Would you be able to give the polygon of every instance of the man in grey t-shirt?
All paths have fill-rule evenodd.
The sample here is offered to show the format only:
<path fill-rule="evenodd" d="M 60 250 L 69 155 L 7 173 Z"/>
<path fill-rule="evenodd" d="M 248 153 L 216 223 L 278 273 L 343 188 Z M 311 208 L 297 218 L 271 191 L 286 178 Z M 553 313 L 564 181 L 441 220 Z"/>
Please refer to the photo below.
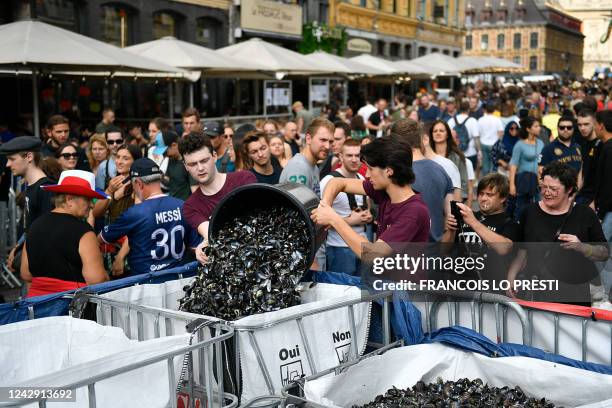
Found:
<path fill-rule="evenodd" d="M 334 132 L 334 126 L 328 119 L 318 118 L 313 121 L 306 134 L 305 143 L 305 147 L 302 153 L 297 154 L 291 158 L 283 170 L 280 176 L 279 183 L 292 182 L 302 184 L 306 186 L 320 196 L 320 191 L 319 168 L 316 166 L 318 161 L 326 159 L 330 149 L 330 145 Z"/>

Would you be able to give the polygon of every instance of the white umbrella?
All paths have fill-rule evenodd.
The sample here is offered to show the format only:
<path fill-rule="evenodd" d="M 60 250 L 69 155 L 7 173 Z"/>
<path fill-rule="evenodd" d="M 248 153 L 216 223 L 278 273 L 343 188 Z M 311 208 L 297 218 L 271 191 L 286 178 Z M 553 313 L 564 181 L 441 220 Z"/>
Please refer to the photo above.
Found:
<path fill-rule="evenodd" d="M 377 57 L 367 54 L 363 54 L 358 56 L 350 58 L 350 60 L 366 65 L 384 72 L 385 75 L 390 75 L 403 73 L 392 61 Z"/>
<path fill-rule="evenodd" d="M 163 38 L 126 47 L 125 50 L 140 56 L 149 58 L 164 63 L 169 63 L 173 66 L 193 70 L 209 70 L 238 71 L 247 69 L 243 62 L 232 57 L 224 55 L 214 50 L 191 43 L 180 40 L 173 37 L 163 37 Z M 265 67 L 260 66 L 256 63 L 252 63 L 255 69 L 262 69 Z"/>
<path fill-rule="evenodd" d="M 410 62 L 424 68 L 432 75 L 447 75 L 454 76 L 458 75 L 466 69 L 471 68 L 456 58 L 439 53 L 432 53 L 410 60 Z"/>
<path fill-rule="evenodd" d="M 310 60 L 303 55 L 274 44 L 269 43 L 258 38 L 254 38 L 247 41 L 242 42 L 222 48 L 217 51 L 225 56 L 233 57 L 242 61 L 243 65 L 247 68 L 263 66 L 265 70 L 272 71 L 277 74 L 277 78 L 281 78 L 287 74 L 298 74 L 329 73 L 334 72 L 321 63 Z"/>
<path fill-rule="evenodd" d="M 186 76 L 186 71 L 146 58 L 134 55 L 114 46 L 79 34 L 37 21 L 21 21 L 0 26 L 0 67 L 16 71 L 31 70 L 33 74 L 34 120 L 35 134 L 39 136 L 38 98 L 37 89 L 37 70 L 56 71 L 80 71 L 84 73 L 106 72 L 134 76 L 144 72 L 152 72 L 163 73 L 168 76 Z"/>
<path fill-rule="evenodd" d="M 506 70 L 518 70 L 522 69 L 522 66 L 507 60 L 495 57 L 479 56 L 463 56 L 458 58 L 459 61 L 466 66 L 465 71 L 478 72 L 500 72 Z"/>
<path fill-rule="evenodd" d="M 371 76 L 380 75 L 385 75 L 385 71 L 363 64 L 353 60 L 321 51 L 320 51 L 309 54 L 305 55 L 306 58 L 317 63 L 322 63 L 330 70 L 336 73 L 345 74 L 367 75 Z"/>
<path fill-rule="evenodd" d="M 417 76 L 421 76 L 425 75 L 429 76 L 430 74 L 427 69 L 424 68 L 407 60 L 401 60 L 399 61 L 395 61 L 394 64 L 399 70 L 406 74 Z"/>

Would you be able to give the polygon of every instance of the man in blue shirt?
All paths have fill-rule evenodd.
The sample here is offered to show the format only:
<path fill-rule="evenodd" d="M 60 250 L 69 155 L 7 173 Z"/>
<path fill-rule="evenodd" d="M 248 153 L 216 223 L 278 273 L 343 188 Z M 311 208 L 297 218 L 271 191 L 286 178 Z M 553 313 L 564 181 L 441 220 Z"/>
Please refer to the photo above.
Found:
<path fill-rule="evenodd" d="M 105 226 L 99 237 L 101 241 L 108 243 L 114 242 L 127 235 L 130 249 L 128 257 L 128 263 L 133 274 L 141 274 L 176 267 L 184 263 L 185 254 L 187 247 L 194 248 L 200 243 L 201 239 L 195 230 L 193 230 L 183 218 L 182 211 L 183 201 L 163 194 L 161 188 L 162 173 L 158 166 L 149 158 L 141 158 L 134 162 L 130 170 L 130 178 L 135 195 L 142 202 L 126 210 L 113 224 Z"/>
<path fill-rule="evenodd" d="M 559 119 L 558 124 L 558 137 L 542 150 L 541 157 L 539 164 L 539 169 L 541 173 L 542 168 L 551 163 L 556 162 L 566 164 L 573 168 L 579 176 L 577 180 L 581 180 L 582 157 L 579 145 L 572 141 L 575 126 L 573 117 L 564 116 Z"/>
<path fill-rule="evenodd" d="M 430 123 L 438 120 L 441 115 L 441 112 L 439 108 L 431 102 L 430 96 L 427 94 L 423 94 L 420 99 L 420 106 L 418 112 L 419 117 L 422 122 L 426 123 Z"/>

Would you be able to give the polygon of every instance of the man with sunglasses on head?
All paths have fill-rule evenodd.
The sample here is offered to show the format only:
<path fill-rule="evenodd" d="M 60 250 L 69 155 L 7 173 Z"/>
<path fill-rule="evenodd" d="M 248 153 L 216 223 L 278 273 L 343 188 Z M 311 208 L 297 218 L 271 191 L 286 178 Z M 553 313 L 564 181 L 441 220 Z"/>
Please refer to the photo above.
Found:
<path fill-rule="evenodd" d="M 203 131 L 204 135 L 208 136 L 217 156 L 216 163 L 217 170 L 222 173 L 229 173 L 235 171 L 235 165 L 230 149 L 233 149 L 230 136 L 226 135 L 223 127 L 219 122 L 213 121 L 204 123 Z"/>
<path fill-rule="evenodd" d="M 117 127 L 110 127 L 105 134 L 106 140 L 111 153 L 110 157 L 102 162 L 99 165 L 95 180 L 96 188 L 102 190 L 106 189 L 111 179 L 117 175 L 117 171 L 115 161 L 115 157 L 120 146 L 124 144 L 124 139 L 122 130 Z"/>
<path fill-rule="evenodd" d="M 201 133 L 191 133 L 179 141 L 179 151 L 182 157 L 186 170 L 198 184 L 197 188 L 185 202 L 183 209 L 184 218 L 204 239 L 203 243 L 196 249 L 196 259 L 205 264 L 206 258 L 202 250 L 203 246 L 207 245 L 209 220 L 217 204 L 226 196 L 238 187 L 256 182 L 256 176 L 251 171 L 238 171 L 230 173 L 223 173 L 217 170 L 217 153 L 212 144 L 212 139 Z"/>
<path fill-rule="evenodd" d="M 559 119 L 557 127 L 558 129 L 558 137 L 542 150 L 539 166 L 539 171 L 541 174 L 543 167 L 555 162 L 568 165 L 575 170 L 578 175 L 579 185 L 580 188 L 582 177 L 582 157 L 579 145 L 572 141 L 574 130 L 574 118 L 569 116 L 564 116 Z"/>
<path fill-rule="evenodd" d="M 51 116 L 48 120 L 46 126 L 47 140 L 41 147 L 40 152 L 43 158 L 48 157 L 56 157 L 57 151 L 58 148 L 68 142 L 70 134 L 70 124 L 69 119 L 61 115 L 57 114 Z M 76 149 L 78 154 L 76 166 L 78 170 L 90 171 L 91 169 L 84 149 L 80 148 L 77 143 L 73 143 Z"/>

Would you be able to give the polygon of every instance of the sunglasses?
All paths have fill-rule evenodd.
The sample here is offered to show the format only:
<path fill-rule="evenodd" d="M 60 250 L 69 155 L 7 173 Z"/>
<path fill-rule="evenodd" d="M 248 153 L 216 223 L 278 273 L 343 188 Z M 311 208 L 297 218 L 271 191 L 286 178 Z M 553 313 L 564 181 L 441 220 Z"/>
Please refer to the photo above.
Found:
<path fill-rule="evenodd" d="M 74 159 L 78 158 L 78 153 L 63 153 L 59 155 L 61 156 L 60 157 L 64 158 L 65 160 L 69 160 L 70 158 L 74 158 Z"/>
<path fill-rule="evenodd" d="M 559 130 L 573 130 L 573 126 L 559 126 Z"/>
<path fill-rule="evenodd" d="M 119 144 L 119 145 L 123 144 L 124 140 L 122 139 L 117 139 L 115 140 L 109 140 L 108 139 L 107 144 L 111 145 L 115 144 Z"/>

